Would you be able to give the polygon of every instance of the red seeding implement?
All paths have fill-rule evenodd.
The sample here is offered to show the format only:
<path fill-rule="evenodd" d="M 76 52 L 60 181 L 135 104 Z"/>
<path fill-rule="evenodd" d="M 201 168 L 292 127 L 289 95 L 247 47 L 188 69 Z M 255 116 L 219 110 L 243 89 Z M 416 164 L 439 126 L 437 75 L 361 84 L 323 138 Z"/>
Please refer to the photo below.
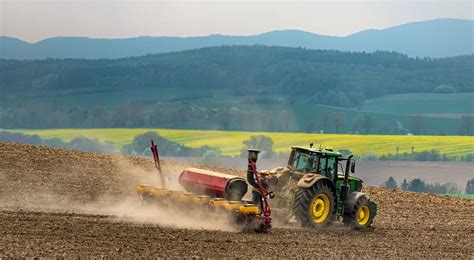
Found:
<path fill-rule="evenodd" d="M 262 183 L 267 177 L 258 172 L 255 165 L 259 151 L 249 150 L 249 173 L 251 173 L 254 187 L 258 190 L 259 199 L 258 203 L 248 200 L 243 199 L 248 190 L 248 185 L 242 177 L 202 169 L 192 168 L 184 169 L 180 175 L 178 180 L 185 191 L 175 191 L 165 188 L 164 178 L 162 173 L 157 146 L 152 142 L 151 150 L 153 155 L 155 165 L 160 175 L 162 187 L 157 187 L 142 185 L 137 186 L 137 191 L 141 200 L 148 202 L 169 206 L 175 206 L 184 207 L 194 210 L 198 207 L 206 211 L 228 213 L 236 223 L 243 229 L 252 229 L 258 232 L 268 232 L 271 228 L 271 214 L 268 200 L 271 196 Z"/>

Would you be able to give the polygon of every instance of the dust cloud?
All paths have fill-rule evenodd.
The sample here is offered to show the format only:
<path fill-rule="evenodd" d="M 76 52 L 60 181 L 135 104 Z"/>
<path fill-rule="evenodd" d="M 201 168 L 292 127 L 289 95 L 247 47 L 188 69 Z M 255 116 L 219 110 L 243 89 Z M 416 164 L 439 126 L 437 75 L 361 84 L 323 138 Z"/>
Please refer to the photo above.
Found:
<path fill-rule="evenodd" d="M 181 207 L 173 206 L 167 207 L 155 205 L 143 205 L 137 200 L 130 199 L 119 203 L 105 205 L 101 203 L 96 203 L 83 206 L 79 208 L 79 212 L 88 214 L 112 216 L 116 221 L 123 221 L 140 224 L 154 224 L 166 227 L 192 229 L 202 229 L 228 231 L 236 231 L 236 227 L 232 225 L 229 217 L 224 214 L 219 214 L 193 208 L 189 207 Z"/>
<path fill-rule="evenodd" d="M 98 202 L 81 207 L 81 211 L 93 214 L 102 214 L 114 216 L 117 220 L 145 224 L 156 224 L 163 226 L 177 228 L 235 231 L 236 229 L 230 222 L 228 216 L 221 214 L 212 213 L 208 211 L 190 206 L 184 206 L 170 205 L 169 207 L 154 205 L 147 205 L 140 201 L 136 193 L 135 196 L 126 198 L 119 202 L 107 203 Z M 141 184 L 159 187 L 163 186 L 160 182 L 159 172 L 155 169 L 151 169 L 145 170 L 137 167 L 125 161 L 118 161 L 117 165 L 120 170 L 120 174 L 134 176 L 138 177 L 137 185 Z M 178 181 L 178 178 L 184 168 L 169 163 L 162 171 L 165 181 L 164 185 L 167 189 L 174 190 L 184 190 Z M 101 201 L 109 201 L 109 199 L 104 199 Z"/>
<path fill-rule="evenodd" d="M 29 182 L 25 185 L 18 185 L 17 190 L 13 187 L 7 196 L 0 196 L 0 208 L 4 209 L 46 212 L 63 212 L 94 215 L 103 215 L 108 216 L 115 221 L 122 221 L 140 224 L 152 224 L 167 227 L 191 229 L 202 229 L 232 231 L 236 230 L 226 215 L 219 215 L 187 206 L 161 207 L 157 205 L 144 205 L 136 193 L 136 187 L 141 184 L 162 187 L 157 170 L 150 163 L 138 164 L 128 158 L 117 157 L 107 164 L 98 166 L 96 170 L 79 165 L 58 165 L 62 172 L 66 172 L 68 178 L 50 173 L 39 176 L 25 175 L 18 178 L 21 183 Z M 186 165 L 181 164 L 165 163 L 163 170 L 166 188 L 173 190 L 183 190 L 178 181 L 178 177 Z M 90 170 L 91 174 L 84 173 L 84 170 Z"/>

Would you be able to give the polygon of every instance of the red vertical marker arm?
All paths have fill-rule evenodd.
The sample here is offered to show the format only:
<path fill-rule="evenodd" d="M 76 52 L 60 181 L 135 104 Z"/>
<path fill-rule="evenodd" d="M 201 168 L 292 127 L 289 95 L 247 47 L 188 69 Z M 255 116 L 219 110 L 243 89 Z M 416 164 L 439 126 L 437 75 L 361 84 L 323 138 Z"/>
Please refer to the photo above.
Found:
<path fill-rule="evenodd" d="M 155 166 L 159 173 L 160 179 L 162 186 L 162 187 L 166 187 L 165 182 L 161 167 L 160 161 L 158 148 L 156 144 L 155 144 L 152 139 L 151 143 L 151 147 L 150 148 L 153 155 L 154 163 Z"/>

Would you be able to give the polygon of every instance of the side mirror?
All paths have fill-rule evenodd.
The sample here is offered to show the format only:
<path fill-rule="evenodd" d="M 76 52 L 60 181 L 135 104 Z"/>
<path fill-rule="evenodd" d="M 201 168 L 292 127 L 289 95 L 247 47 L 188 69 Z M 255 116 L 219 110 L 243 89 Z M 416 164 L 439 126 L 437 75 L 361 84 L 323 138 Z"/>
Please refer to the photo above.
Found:
<path fill-rule="evenodd" d="M 355 161 L 351 161 L 351 168 L 350 171 L 351 169 L 351 173 L 355 173 Z"/>

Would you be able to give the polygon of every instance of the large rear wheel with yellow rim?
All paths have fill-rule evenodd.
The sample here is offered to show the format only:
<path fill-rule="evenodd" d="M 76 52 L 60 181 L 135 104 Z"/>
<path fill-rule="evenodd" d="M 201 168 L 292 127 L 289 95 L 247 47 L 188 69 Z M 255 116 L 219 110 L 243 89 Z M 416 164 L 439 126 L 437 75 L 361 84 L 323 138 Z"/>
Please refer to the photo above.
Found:
<path fill-rule="evenodd" d="M 293 210 L 296 220 L 304 227 L 322 228 L 332 223 L 335 217 L 335 197 L 333 192 L 326 184 L 319 182 L 309 188 L 300 188 L 296 191 L 293 203 Z"/>
<path fill-rule="evenodd" d="M 363 196 L 357 200 L 353 209 L 352 212 L 349 212 L 343 215 L 343 221 L 345 225 L 355 229 L 363 229 L 368 228 L 372 225 L 375 214 L 373 209 L 371 203 L 370 199 L 365 196 Z"/>

